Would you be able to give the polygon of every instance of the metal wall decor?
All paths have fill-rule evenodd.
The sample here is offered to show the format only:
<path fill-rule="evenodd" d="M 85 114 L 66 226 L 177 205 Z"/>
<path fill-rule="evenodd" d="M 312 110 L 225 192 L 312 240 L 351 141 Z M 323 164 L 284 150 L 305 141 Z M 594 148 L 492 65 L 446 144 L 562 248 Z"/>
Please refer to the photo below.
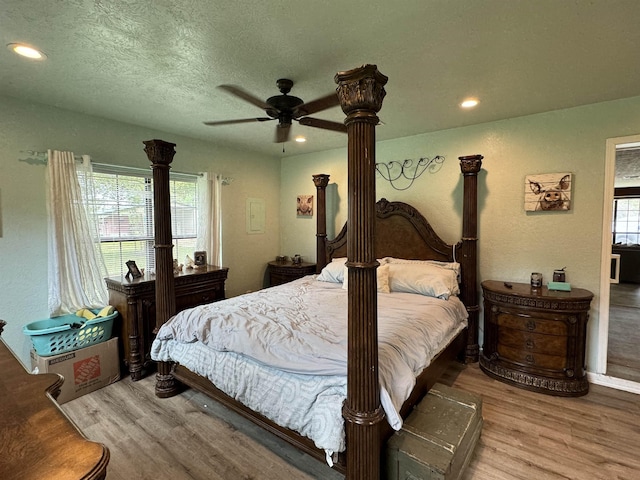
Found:
<path fill-rule="evenodd" d="M 431 173 L 435 173 L 441 169 L 446 157 L 438 155 L 430 159 L 426 157 L 422 157 L 416 161 L 412 159 L 406 159 L 401 162 L 396 160 L 385 163 L 376 163 L 376 170 L 385 180 L 389 182 L 394 189 L 401 191 L 405 190 L 411 187 L 415 180 L 421 176 L 427 170 Z"/>

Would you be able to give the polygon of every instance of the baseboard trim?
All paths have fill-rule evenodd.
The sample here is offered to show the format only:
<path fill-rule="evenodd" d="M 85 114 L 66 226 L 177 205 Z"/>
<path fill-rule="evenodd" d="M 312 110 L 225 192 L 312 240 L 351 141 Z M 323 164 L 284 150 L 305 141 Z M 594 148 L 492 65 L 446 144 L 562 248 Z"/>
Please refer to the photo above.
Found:
<path fill-rule="evenodd" d="M 609 376 L 603 374 L 587 373 L 588 382 L 619 390 L 626 391 L 631 393 L 640 394 L 640 383 Z"/>

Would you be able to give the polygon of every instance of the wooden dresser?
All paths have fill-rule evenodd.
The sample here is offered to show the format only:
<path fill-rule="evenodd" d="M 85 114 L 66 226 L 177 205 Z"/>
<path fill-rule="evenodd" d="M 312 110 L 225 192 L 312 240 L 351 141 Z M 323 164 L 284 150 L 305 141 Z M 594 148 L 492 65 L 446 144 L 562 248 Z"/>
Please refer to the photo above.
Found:
<path fill-rule="evenodd" d="M 121 276 L 112 276 L 105 279 L 109 293 L 109 303 L 120 312 L 120 331 L 116 333 L 122 340 L 123 361 L 134 381 L 143 377 L 151 364 L 150 351 L 155 325 L 155 276 L 145 274 L 142 278 L 131 279 Z M 225 299 L 225 283 L 229 268 L 213 266 L 207 266 L 203 268 L 185 270 L 175 276 L 176 312 L 199 305 Z"/>
<path fill-rule="evenodd" d="M 105 478 L 109 459 L 109 450 L 104 445 L 87 440 L 53 400 L 64 380 L 57 374 L 30 374 L 0 338 L 0 340 L 0 421 L 0 479 L 5 480 L 101 480 Z M 4 323 L 0 319 L 0 334 Z"/>
<path fill-rule="evenodd" d="M 274 286 L 290 282 L 304 276 L 316 273 L 316 263 L 306 263 L 294 264 L 290 261 L 283 262 L 273 261 L 268 264 L 269 281 L 270 286 Z"/>
<path fill-rule="evenodd" d="M 586 330 L 590 306 L 593 295 L 590 291 L 575 288 L 570 291 L 549 291 L 546 286 L 534 290 L 529 284 L 513 283 L 510 288 L 502 281 L 482 281 L 484 300 L 484 343 L 479 365 L 487 375 L 518 387 L 542 393 L 561 396 L 581 396 L 588 392 L 589 387 L 586 375 L 585 353 L 586 345 Z"/>

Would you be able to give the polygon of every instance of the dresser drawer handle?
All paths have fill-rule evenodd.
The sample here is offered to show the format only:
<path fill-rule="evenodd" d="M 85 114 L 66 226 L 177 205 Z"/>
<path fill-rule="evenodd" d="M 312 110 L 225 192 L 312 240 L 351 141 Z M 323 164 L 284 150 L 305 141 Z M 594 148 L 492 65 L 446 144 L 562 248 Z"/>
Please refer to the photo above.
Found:
<path fill-rule="evenodd" d="M 534 364 L 535 362 L 534 356 L 530 354 L 529 354 L 525 356 L 525 359 L 527 363 Z"/>
<path fill-rule="evenodd" d="M 533 340 L 531 339 L 527 339 L 525 343 L 526 348 L 531 349 L 533 349 L 535 346 L 535 344 Z"/>
<path fill-rule="evenodd" d="M 532 320 L 528 320 L 525 324 L 526 328 L 531 331 L 532 331 L 536 329 L 536 322 Z"/>

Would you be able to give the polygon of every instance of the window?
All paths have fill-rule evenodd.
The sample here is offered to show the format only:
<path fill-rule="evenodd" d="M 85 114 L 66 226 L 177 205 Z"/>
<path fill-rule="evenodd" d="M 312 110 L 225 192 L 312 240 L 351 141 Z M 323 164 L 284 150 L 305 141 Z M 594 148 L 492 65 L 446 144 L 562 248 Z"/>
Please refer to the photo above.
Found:
<path fill-rule="evenodd" d="M 104 275 L 126 274 L 127 270 L 125 264 L 129 260 L 134 260 L 139 268 L 154 272 L 155 264 L 153 212 L 153 191 L 152 172 L 146 170 L 94 164 L 91 189 L 94 195 L 89 195 L 89 181 L 79 172 L 85 203 L 95 224 L 100 240 L 100 246 L 107 270 Z M 172 256 L 182 263 L 186 255 L 192 256 L 196 249 L 198 206 L 198 197 L 196 175 L 171 174 L 170 185 L 172 230 L 174 248 Z"/>
<path fill-rule="evenodd" d="M 613 224 L 612 228 L 613 236 L 613 244 L 636 244 L 640 243 L 640 197 L 626 197 L 624 198 L 614 198 Z"/>

